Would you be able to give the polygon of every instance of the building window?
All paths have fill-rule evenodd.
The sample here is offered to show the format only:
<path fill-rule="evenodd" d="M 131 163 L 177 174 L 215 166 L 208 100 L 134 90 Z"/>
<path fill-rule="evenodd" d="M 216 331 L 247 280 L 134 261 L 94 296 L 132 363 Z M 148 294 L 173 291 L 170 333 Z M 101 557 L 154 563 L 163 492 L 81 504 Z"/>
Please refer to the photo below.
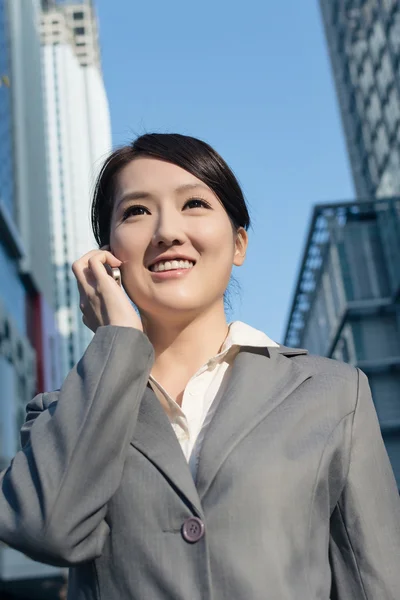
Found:
<path fill-rule="evenodd" d="M 383 0 L 383 6 L 385 11 L 389 13 L 395 8 L 396 4 L 396 0 Z"/>
<path fill-rule="evenodd" d="M 74 29 L 74 33 L 77 35 L 84 35 L 85 33 L 85 28 L 83 27 L 75 27 Z"/>
<path fill-rule="evenodd" d="M 400 22 L 399 15 L 394 15 L 393 19 L 391 20 L 389 33 L 389 37 L 393 50 L 397 54 L 400 49 Z"/>
<path fill-rule="evenodd" d="M 368 122 L 364 121 L 362 123 L 362 135 L 364 143 L 365 148 L 369 151 L 371 149 L 372 143 L 372 139 L 371 130 Z"/>
<path fill-rule="evenodd" d="M 380 125 L 377 131 L 376 139 L 375 144 L 375 151 L 377 158 L 379 162 L 379 166 L 382 166 L 388 155 L 389 151 L 389 144 L 387 136 L 386 131 L 383 125 Z"/>
<path fill-rule="evenodd" d="M 381 23 L 378 21 L 376 21 L 373 28 L 372 34 L 370 38 L 370 49 L 375 63 L 377 63 L 379 59 L 380 54 L 385 45 L 385 35 Z"/>
<path fill-rule="evenodd" d="M 378 180 L 378 170 L 375 158 L 371 153 L 368 157 L 368 165 L 370 178 L 375 184 Z"/>
<path fill-rule="evenodd" d="M 374 82 L 373 70 L 372 65 L 370 60 L 366 59 L 363 64 L 362 72 L 359 78 L 361 88 L 365 96 L 368 96 L 370 92 L 370 88 L 373 86 Z"/>
<path fill-rule="evenodd" d="M 76 20 L 82 20 L 84 17 L 84 13 L 82 12 L 74 12 L 73 15 L 73 19 Z"/>
<path fill-rule="evenodd" d="M 388 97 L 388 100 L 384 109 L 386 120 L 389 126 L 391 135 L 395 132 L 397 125 L 400 120 L 400 104 L 395 88 L 392 87 Z"/>
<path fill-rule="evenodd" d="M 375 90 L 374 90 L 370 97 L 370 101 L 369 106 L 367 110 L 367 114 L 368 120 L 372 129 L 376 129 L 375 128 L 382 117 L 381 107 L 380 103 L 379 98 Z"/>
<path fill-rule="evenodd" d="M 377 77 L 378 85 L 380 90 L 381 96 L 384 96 L 388 87 L 394 79 L 394 74 L 391 65 L 390 59 L 388 53 L 384 52 L 378 72 Z"/>

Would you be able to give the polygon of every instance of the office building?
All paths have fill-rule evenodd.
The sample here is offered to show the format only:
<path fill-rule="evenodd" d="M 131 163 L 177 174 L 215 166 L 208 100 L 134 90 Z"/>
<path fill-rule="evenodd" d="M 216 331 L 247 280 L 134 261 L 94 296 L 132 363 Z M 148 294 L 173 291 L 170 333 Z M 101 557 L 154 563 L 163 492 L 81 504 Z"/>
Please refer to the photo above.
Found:
<path fill-rule="evenodd" d="M 390 198 L 367 201 L 318 205 L 314 210 L 288 321 L 285 338 L 286 345 L 307 348 L 310 352 L 348 362 L 360 368 L 367 374 L 386 446 L 398 484 L 400 489 L 400 239 L 400 198 Z"/>
<path fill-rule="evenodd" d="M 54 303 L 50 256 L 50 230 L 44 125 L 40 36 L 39 32 L 40 8 L 37 0 L 0 0 L 0 466 L 5 468 L 19 448 L 19 429 L 25 417 L 25 404 L 40 390 L 57 388 L 60 382 L 57 360 L 57 335 L 55 327 Z M 6 597 L 7 590 L 21 589 L 34 591 L 39 585 L 51 584 L 60 578 L 60 570 L 33 561 L 4 545 L 0 545 L 0 597 Z"/>
<path fill-rule="evenodd" d="M 90 225 L 90 205 L 95 176 L 102 162 L 111 149 L 111 140 L 108 104 L 101 71 L 97 24 L 94 6 L 89 0 L 80 2 L 43 0 L 42 9 L 41 37 L 45 87 L 46 129 L 49 162 L 48 166 L 52 221 L 52 255 L 54 270 L 57 318 L 58 327 L 61 335 L 61 352 L 63 377 L 81 357 L 93 334 L 82 324 L 76 280 L 70 268 L 74 260 L 96 247 Z"/>
<path fill-rule="evenodd" d="M 396 0 L 320 0 L 320 4 L 347 145 L 356 190 L 358 198 L 385 197 L 400 194 L 400 3 Z"/>

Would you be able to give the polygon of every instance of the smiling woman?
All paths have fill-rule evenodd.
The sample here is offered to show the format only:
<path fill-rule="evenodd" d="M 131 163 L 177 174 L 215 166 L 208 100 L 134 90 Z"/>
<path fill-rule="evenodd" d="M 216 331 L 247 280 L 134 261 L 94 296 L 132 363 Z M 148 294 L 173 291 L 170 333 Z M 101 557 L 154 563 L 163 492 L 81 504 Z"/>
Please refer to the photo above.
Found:
<path fill-rule="evenodd" d="M 91 251 L 74 263 L 84 321 L 96 334 L 78 365 L 70 373 L 60 391 L 40 395 L 30 403 L 22 435 L 23 449 L 2 476 L 0 499 L 0 539 L 38 560 L 69 567 L 69 599 L 74 600 L 112 599 L 129 600 L 303 600 L 399 599 L 400 511 L 399 499 L 365 375 L 354 367 L 320 357 L 309 357 L 306 350 L 283 347 L 243 322 L 226 322 L 223 299 L 233 266 L 241 266 L 245 260 L 249 217 L 243 195 L 232 171 L 212 148 L 200 140 L 175 134 L 149 134 L 112 153 L 99 175 L 92 210 L 93 227 L 100 249 Z M 119 269 L 123 288 L 109 275 Z"/>

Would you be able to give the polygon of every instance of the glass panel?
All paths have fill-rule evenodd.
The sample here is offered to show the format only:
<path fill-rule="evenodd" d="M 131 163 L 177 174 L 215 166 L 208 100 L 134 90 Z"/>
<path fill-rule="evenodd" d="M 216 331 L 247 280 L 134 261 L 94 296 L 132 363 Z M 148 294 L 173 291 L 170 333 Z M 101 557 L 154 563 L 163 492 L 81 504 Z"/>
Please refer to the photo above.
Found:
<path fill-rule="evenodd" d="M 400 489 L 400 442 L 399 435 L 393 434 L 395 435 L 390 435 L 384 436 L 385 445 L 391 464 L 396 480 L 398 488 Z"/>
<path fill-rule="evenodd" d="M 368 120 L 372 129 L 375 129 L 379 120 L 381 119 L 382 115 L 381 107 L 379 98 L 377 92 L 373 91 L 370 97 L 370 101 L 369 105 L 367 109 L 367 114 Z"/>
<path fill-rule="evenodd" d="M 381 180 L 377 189 L 376 197 L 384 197 L 396 195 L 400 188 L 400 163 L 399 152 L 395 147 L 390 153 L 387 165 L 381 177 Z"/>
<path fill-rule="evenodd" d="M 400 104 L 398 96 L 397 88 L 393 87 L 390 91 L 388 96 L 388 100 L 385 106 L 384 110 L 384 114 L 390 130 L 391 134 L 395 131 L 398 124 L 400 120 Z"/>
<path fill-rule="evenodd" d="M 389 39 L 393 50 L 397 55 L 400 51 L 400 20 L 398 14 L 393 17 L 391 21 L 389 32 Z"/>
<path fill-rule="evenodd" d="M 10 216 L 14 217 L 14 207 L 13 161 L 12 126 L 11 99 L 10 72 L 10 53 L 8 33 L 8 24 L 6 20 L 5 5 L 2 0 L 0 3 L 0 201 L 5 205 L 9 212 Z"/>
<path fill-rule="evenodd" d="M 394 75 L 391 63 L 388 52 L 387 51 L 383 54 L 381 62 L 378 69 L 377 76 L 377 80 L 380 93 L 383 98 L 386 94 L 388 86 L 394 81 Z"/>
<path fill-rule="evenodd" d="M 4 357 L 0 356 L 0 379 L 1 383 L 0 406 L 1 413 L 0 426 L 0 458 L 1 462 L 9 460 L 13 457 L 17 449 L 16 412 L 16 404 L 15 400 L 17 395 L 17 376 L 14 367 L 10 362 L 6 361 Z M 4 468 L 2 463 L 0 468 Z"/>
<path fill-rule="evenodd" d="M 365 147 L 367 151 L 370 151 L 372 147 L 372 141 L 371 130 L 370 126 L 368 122 L 364 121 L 361 125 L 362 129 L 362 135 L 364 143 L 364 147 Z"/>
<path fill-rule="evenodd" d="M 372 33 L 370 37 L 370 51 L 374 61 L 376 63 L 378 62 L 379 56 L 382 50 L 385 45 L 385 36 L 382 25 L 380 21 L 376 20 L 373 27 Z"/>
<path fill-rule="evenodd" d="M 364 62 L 361 75 L 359 77 L 359 83 L 365 97 L 369 95 L 371 87 L 373 86 L 374 82 L 373 69 L 371 61 L 368 57 Z"/>
<path fill-rule="evenodd" d="M 385 372 L 383 373 L 370 373 L 369 378 L 370 386 L 379 420 L 383 424 L 400 424 L 400 374 L 395 372 Z"/>
<path fill-rule="evenodd" d="M 378 170 L 375 158 L 371 153 L 368 157 L 368 168 L 371 180 L 377 183 L 379 176 Z"/>
<path fill-rule="evenodd" d="M 346 224 L 342 231 L 342 244 L 345 257 L 344 265 L 348 268 L 348 272 L 344 271 L 344 280 L 348 279 L 348 286 L 349 300 L 361 300 L 388 296 L 390 287 L 383 252 L 378 233 L 376 221 L 365 221 L 361 222 L 351 222 Z"/>
<path fill-rule="evenodd" d="M 381 0 L 383 9 L 388 13 L 390 13 L 394 6 L 396 6 L 397 2 L 397 0 Z"/>
<path fill-rule="evenodd" d="M 374 147 L 375 151 L 378 161 L 380 167 L 386 159 L 388 155 L 389 151 L 389 146 L 388 137 L 384 126 L 381 124 L 378 128 L 376 138 L 374 143 Z"/>
<path fill-rule="evenodd" d="M 394 208 L 391 202 L 388 209 L 378 213 L 378 223 L 384 252 L 389 273 L 392 294 L 395 295 L 400 288 L 400 217 Z"/>
<path fill-rule="evenodd" d="M 25 333 L 26 328 L 25 311 L 25 290 L 20 280 L 16 264 L 11 259 L 0 243 L 0 299 L 6 311 L 11 315 L 15 322 L 21 333 Z"/>

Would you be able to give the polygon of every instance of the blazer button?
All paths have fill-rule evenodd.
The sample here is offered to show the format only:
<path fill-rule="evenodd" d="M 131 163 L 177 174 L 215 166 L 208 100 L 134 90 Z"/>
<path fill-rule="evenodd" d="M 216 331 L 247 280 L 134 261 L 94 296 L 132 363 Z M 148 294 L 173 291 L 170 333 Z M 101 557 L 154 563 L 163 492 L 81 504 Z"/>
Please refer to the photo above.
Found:
<path fill-rule="evenodd" d="M 199 518 L 195 517 L 189 517 L 184 521 L 182 528 L 182 535 L 185 540 L 189 543 L 195 543 L 201 539 L 204 535 L 205 529 L 204 523 Z"/>

